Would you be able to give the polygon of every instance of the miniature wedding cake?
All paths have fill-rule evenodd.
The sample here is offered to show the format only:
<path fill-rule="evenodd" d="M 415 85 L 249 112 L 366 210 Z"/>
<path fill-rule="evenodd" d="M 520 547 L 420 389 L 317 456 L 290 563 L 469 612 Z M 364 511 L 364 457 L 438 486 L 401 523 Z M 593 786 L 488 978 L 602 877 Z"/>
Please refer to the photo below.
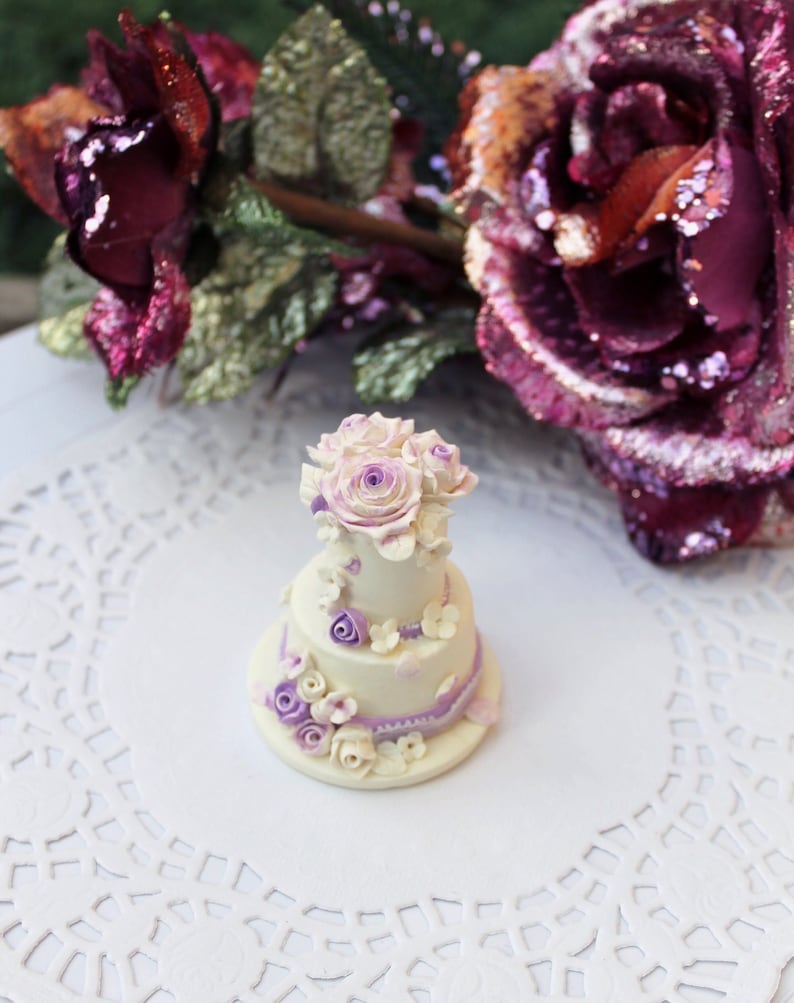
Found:
<path fill-rule="evenodd" d="M 413 420 L 354 414 L 307 452 L 314 463 L 303 465 L 299 497 L 312 512 L 324 550 L 304 567 L 283 594 L 286 616 L 266 632 L 251 659 L 247 685 L 256 723 L 269 744 L 289 764 L 310 775 L 343 786 L 373 788 L 406 785 L 428 779 L 456 765 L 471 752 L 497 718 L 500 681 L 496 662 L 476 630 L 470 590 L 460 570 L 447 559 L 452 546 L 446 534 L 451 502 L 472 492 L 478 478 L 460 462 L 459 450 L 433 430 L 415 434 Z"/>

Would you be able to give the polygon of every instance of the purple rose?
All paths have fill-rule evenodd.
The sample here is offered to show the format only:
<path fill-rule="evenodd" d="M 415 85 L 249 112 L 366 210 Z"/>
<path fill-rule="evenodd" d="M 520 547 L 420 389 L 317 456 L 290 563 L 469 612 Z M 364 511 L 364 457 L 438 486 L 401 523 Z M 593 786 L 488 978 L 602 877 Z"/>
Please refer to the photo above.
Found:
<path fill-rule="evenodd" d="M 294 734 L 295 740 L 301 750 L 308 755 L 319 756 L 326 754 L 330 749 L 331 742 L 335 729 L 333 725 L 309 719 L 298 726 Z"/>
<path fill-rule="evenodd" d="M 339 611 L 334 618 L 330 628 L 330 637 L 335 643 L 355 647 L 359 646 L 369 637 L 369 624 L 365 615 L 356 609 L 348 608 Z"/>
<path fill-rule="evenodd" d="M 744 542 L 784 537 L 792 519 L 791 475 L 794 470 L 794 388 L 790 342 L 794 305 L 790 295 L 794 258 L 792 136 L 794 132 L 794 17 L 784 0 L 595 0 L 570 19 L 558 42 L 526 67 L 488 67 L 467 86 L 462 100 L 463 118 L 448 150 L 457 200 L 473 223 L 468 246 L 469 275 L 483 298 L 477 337 L 491 372 L 508 383 L 534 418 L 578 430 L 595 473 L 619 493 L 629 534 L 642 553 L 659 562 L 679 561 Z"/>
<path fill-rule="evenodd" d="M 299 725 L 310 717 L 310 705 L 299 698 L 297 691 L 297 685 L 295 679 L 288 679 L 278 684 L 273 692 L 272 702 L 273 708 L 281 724 L 292 726 Z"/>

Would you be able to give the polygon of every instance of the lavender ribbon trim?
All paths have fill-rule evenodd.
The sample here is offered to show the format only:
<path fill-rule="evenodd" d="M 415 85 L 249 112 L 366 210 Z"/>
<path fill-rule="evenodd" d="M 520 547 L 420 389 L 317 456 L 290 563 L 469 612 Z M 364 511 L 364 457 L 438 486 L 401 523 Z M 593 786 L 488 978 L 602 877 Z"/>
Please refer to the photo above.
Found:
<path fill-rule="evenodd" d="M 482 672 L 482 647 L 479 633 L 477 633 L 475 656 L 471 670 L 458 693 L 442 696 L 436 704 L 428 710 L 409 715 L 397 717 L 378 717 L 356 716 L 351 719 L 351 723 L 360 724 L 370 728 L 375 738 L 381 740 L 398 738 L 413 731 L 418 731 L 426 738 L 445 730 L 453 724 L 461 717 L 476 691 Z"/>

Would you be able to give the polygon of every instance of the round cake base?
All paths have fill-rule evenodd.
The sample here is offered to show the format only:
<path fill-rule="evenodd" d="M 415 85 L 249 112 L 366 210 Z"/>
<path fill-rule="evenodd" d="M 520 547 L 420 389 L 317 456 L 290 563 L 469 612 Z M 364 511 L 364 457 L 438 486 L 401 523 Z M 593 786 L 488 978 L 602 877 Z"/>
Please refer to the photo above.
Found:
<path fill-rule="evenodd" d="M 309 776 L 337 786 L 361 789 L 381 789 L 413 785 L 433 778 L 451 769 L 470 755 L 483 739 L 489 726 L 469 719 L 465 716 L 445 731 L 425 740 L 426 750 L 422 758 L 411 762 L 406 772 L 397 776 L 378 775 L 371 771 L 362 777 L 349 773 L 332 763 L 328 756 L 313 757 L 301 751 L 287 729 L 278 720 L 273 711 L 250 698 L 250 693 L 274 688 L 279 681 L 279 648 L 283 624 L 277 622 L 268 629 L 259 641 L 250 660 L 247 675 L 249 699 L 256 726 L 272 750 L 290 766 Z M 493 707 L 498 706 L 501 689 L 501 676 L 495 656 L 486 642 L 482 640 L 482 678 L 473 700 L 484 699 Z"/>

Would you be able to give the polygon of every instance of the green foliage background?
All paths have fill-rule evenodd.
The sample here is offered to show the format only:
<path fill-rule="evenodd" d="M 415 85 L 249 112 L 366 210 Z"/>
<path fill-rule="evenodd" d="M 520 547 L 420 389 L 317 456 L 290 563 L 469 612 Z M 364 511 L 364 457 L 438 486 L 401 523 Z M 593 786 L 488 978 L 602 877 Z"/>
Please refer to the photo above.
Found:
<path fill-rule="evenodd" d="M 19 105 L 46 91 L 54 82 L 76 82 L 86 59 L 85 36 L 87 29 L 95 27 L 117 42 L 121 39 L 115 19 L 123 0 L 68 0 L 0 0 L 0 106 Z M 483 54 L 484 62 L 523 63 L 551 41 L 575 5 L 574 0 L 416 0 L 405 3 L 418 16 L 426 16 L 446 40 L 460 39 Z M 167 6 L 171 14 L 196 30 L 219 30 L 246 44 L 257 55 L 262 55 L 295 15 L 283 1 L 266 0 L 175 0 Z M 0 272 L 38 271 L 57 228 L 31 205 L 4 170 L 0 175 Z M 164 0 L 128 0 L 127 4 L 140 21 L 152 20 L 164 8 Z"/>

